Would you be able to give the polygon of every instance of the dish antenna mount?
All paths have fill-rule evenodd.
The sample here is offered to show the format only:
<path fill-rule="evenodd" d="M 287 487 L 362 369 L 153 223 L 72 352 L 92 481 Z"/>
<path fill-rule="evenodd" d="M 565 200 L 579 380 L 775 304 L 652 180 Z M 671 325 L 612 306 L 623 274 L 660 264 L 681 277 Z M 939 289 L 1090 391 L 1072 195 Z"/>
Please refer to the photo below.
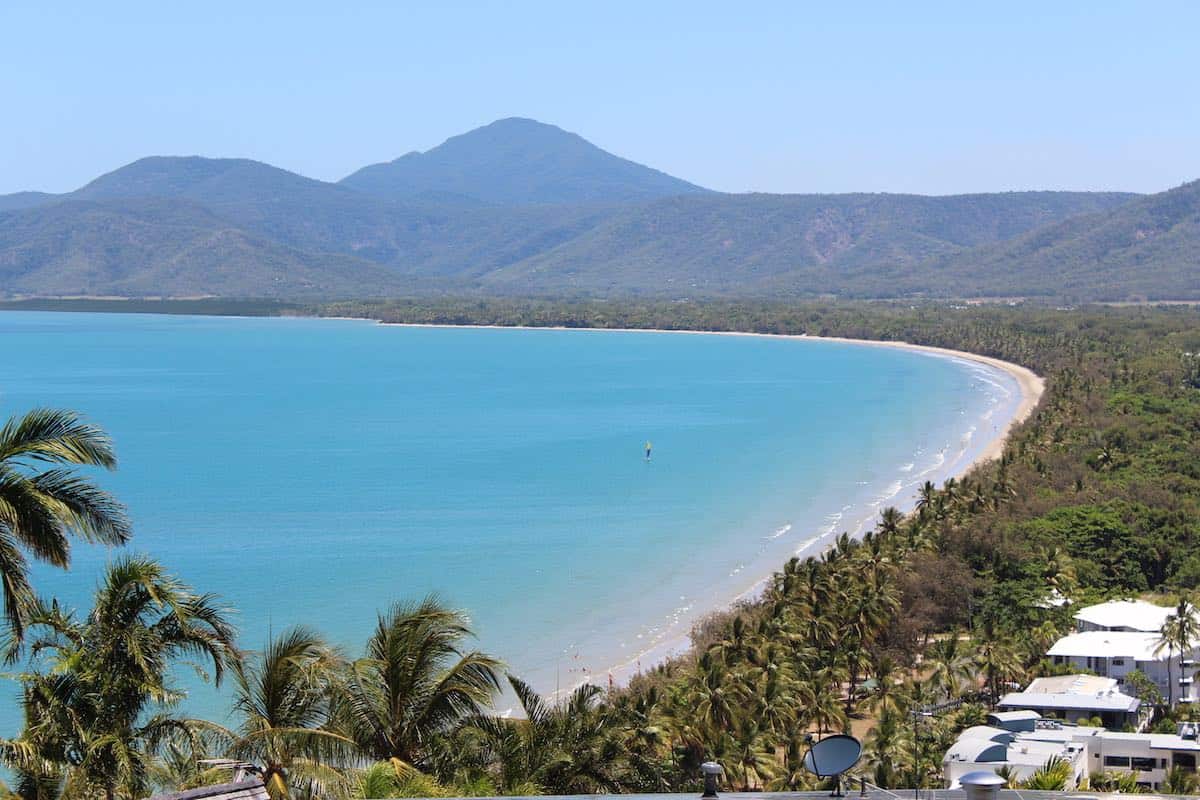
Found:
<path fill-rule="evenodd" d="M 805 769 L 821 778 L 835 778 L 835 788 L 832 797 L 844 797 L 841 788 L 841 776 L 856 765 L 862 754 L 862 744 L 857 738 L 848 735 L 838 734 L 813 742 L 811 735 L 808 740 L 812 742 L 803 759 Z"/>

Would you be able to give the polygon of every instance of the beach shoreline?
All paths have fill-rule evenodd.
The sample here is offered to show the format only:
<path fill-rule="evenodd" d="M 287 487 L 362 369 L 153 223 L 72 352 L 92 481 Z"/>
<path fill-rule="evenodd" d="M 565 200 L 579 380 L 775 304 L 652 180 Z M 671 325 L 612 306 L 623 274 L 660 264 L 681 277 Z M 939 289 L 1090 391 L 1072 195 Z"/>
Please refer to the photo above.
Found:
<path fill-rule="evenodd" d="M 473 328 L 494 330 L 610 332 L 753 337 L 772 339 L 835 343 L 906 350 L 936 357 L 972 362 L 999 371 L 1011 379 L 1019 394 L 1003 424 L 996 426 L 990 436 L 971 458 L 953 464 L 949 471 L 938 476 L 941 482 L 951 477 L 960 478 L 978 466 L 1001 457 L 1012 429 L 1030 417 L 1040 401 L 1045 389 L 1044 379 L 1029 368 L 996 358 L 947 348 L 886 340 L 871 340 L 798 334 L 779 334 L 748 332 L 635 328 L 611 328 L 548 326 L 466 325 L 424 323 L 392 323 L 368 320 L 380 325 L 421 328 Z M 563 688 L 548 694 L 557 700 L 582 684 L 621 686 L 638 674 L 691 650 L 690 628 L 659 641 L 624 660 L 612 662 Z M 756 599 L 782 563 L 735 595 L 715 603 L 694 617 L 700 619 L 709 614 L 730 609 L 738 603 Z M 820 549 L 807 555 L 817 555 L 828 546 L 829 536 L 821 536 L 805 547 Z M 910 512 L 914 499 L 897 503 L 901 511 Z M 851 535 L 858 539 L 866 522 L 872 516 L 860 522 Z"/>
<path fill-rule="evenodd" d="M 740 564 L 731 576 L 742 573 L 701 599 L 689 597 L 686 608 L 675 608 L 675 615 L 655 618 L 657 606 L 622 616 L 622 622 L 634 626 L 632 631 L 618 634 L 632 645 L 628 650 L 621 638 L 604 639 L 601 647 L 585 652 L 586 673 L 563 680 L 560 690 L 544 691 L 560 685 L 551 670 L 536 686 L 551 698 L 560 697 L 582 683 L 601 685 L 627 683 L 632 677 L 691 649 L 690 633 L 697 621 L 758 597 L 789 556 L 805 557 L 818 556 L 844 531 L 857 538 L 874 523 L 882 506 L 892 505 L 906 512 L 914 508 L 916 481 L 928 479 L 938 484 L 952 476 L 961 476 L 978 465 L 1002 455 L 1011 428 L 1028 418 L 1042 397 L 1044 381 L 1030 369 L 1001 360 L 964 351 L 894 341 L 735 331 L 559 326 L 474 325 L 425 323 L 391 323 L 367 317 L 284 315 L 274 319 L 295 321 L 331 319 L 383 327 L 539 331 L 577 331 L 581 334 L 611 332 L 750 337 L 911 350 L 929 357 L 961 362 L 959 368 L 968 371 L 978 370 L 982 379 L 990 383 L 1002 379 L 1003 397 L 997 394 L 990 412 L 973 420 L 975 424 L 962 441 L 941 452 L 947 459 L 923 472 L 910 472 L 903 488 L 884 495 L 860 495 L 837 516 L 839 521 L 826 527 L 821 511 L 814 507 L 812 517 L 802 521 L 793 517 L 771 537 L 748 533 L 757 539 L 779 540 L 778 558 L 761 558 L 743 572 Z M 838 473 L 854 477 L 853 470 Z M 570 657 L 564 649 L 562 659 Z"/>

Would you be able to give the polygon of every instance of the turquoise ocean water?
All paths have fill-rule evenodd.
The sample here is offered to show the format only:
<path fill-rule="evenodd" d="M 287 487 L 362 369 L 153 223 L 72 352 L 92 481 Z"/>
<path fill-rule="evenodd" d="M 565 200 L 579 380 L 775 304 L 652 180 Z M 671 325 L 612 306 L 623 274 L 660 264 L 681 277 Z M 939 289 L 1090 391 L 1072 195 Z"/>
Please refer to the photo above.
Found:
<path fill-rule="evenodd" d="M 469 613 L 485 647 L 545 692 L 568 688 L 589 675 L 601 683 L 676 647 L 696 618 L 747 591 L 794 553 L 816 553 L 833 533 L 857 531 L 885 505 L 910 506 L 916 485 L 957 471 L 993 434 L 1020 401 L 1015 383 L 1000 371 L 959 359 L 860 345 L 764 338 L 616 332 L 407 328 L 359 321 L 11 312 L 0 314 L 0 413 L 7 417 L 35 406 L 73 407 L 112 433 L 121 469 L 100 479 L 129 506 L 136 526 L 132 551 L 150 553 L 201 590 L 219 592 L 234 608 L 248 650 L 294 622 L 316 627 L 356 656 L 379 608 L 433 591 Z M 70 572 L 37 569 L 38 591 L 83 606 L 110 552 L 80 545 Z M 187 702 L 188 711 L 221 720 L 225 700 L 201 686 Z M 0 704 L 0 735 L 13 735 L 20 724 L 15 699 Z M 647 439 L 655 445 L 650 462 L 642 456 Z"/>

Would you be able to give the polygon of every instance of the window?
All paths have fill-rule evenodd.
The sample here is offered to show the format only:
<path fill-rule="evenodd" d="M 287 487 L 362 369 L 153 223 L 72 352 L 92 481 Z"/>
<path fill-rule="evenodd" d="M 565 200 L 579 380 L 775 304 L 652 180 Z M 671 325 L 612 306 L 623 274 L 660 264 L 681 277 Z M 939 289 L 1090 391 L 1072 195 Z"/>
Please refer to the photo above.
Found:
<path fill-rule="evenodd" d="M 1114 658 L 1111 663 L 1115 666 L 1124 666 L 1124 658 Z"/>
<path fill-rule="evenodd" d="M 1104 765 L 1107 767 L 1117 767 L 1130 768 L 1130 758 L 1123 756 L 1106 756 L 1104 759 Z"/>
<path fill-rule="evenodd" d="M 1149 771 L 1154 770 L 1157 766 L 1157 759 L 1153 758 L 1141 758 L 1135 757 L 1131 759 L 1132 769 L 1139 771 Z"/>

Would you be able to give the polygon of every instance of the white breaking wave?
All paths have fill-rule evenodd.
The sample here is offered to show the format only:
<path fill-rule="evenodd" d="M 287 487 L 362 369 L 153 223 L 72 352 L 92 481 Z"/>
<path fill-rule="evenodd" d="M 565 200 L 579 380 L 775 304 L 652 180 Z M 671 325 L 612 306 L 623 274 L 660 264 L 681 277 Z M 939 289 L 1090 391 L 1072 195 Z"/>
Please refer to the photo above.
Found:
<path fill-rule="evenodd" d="M 822 537 L 818 536 L 801 541 L 793 553 L 798 556 L 803 554 L 808 548 Z"/>
<path fill-rule="evenodd" d="M 884 493 L 870 503 L 870 506 L 876 508 L 897 495 L 903 488 L 903 481 L 897 480 L 888 486 Z"/>
<path fill-rule="evenodd" d="M 769 540 L 777 539 L 791 531 L 792 526 L 789 522 L 774 531 L 770 536 L 766 537 Z"/>

